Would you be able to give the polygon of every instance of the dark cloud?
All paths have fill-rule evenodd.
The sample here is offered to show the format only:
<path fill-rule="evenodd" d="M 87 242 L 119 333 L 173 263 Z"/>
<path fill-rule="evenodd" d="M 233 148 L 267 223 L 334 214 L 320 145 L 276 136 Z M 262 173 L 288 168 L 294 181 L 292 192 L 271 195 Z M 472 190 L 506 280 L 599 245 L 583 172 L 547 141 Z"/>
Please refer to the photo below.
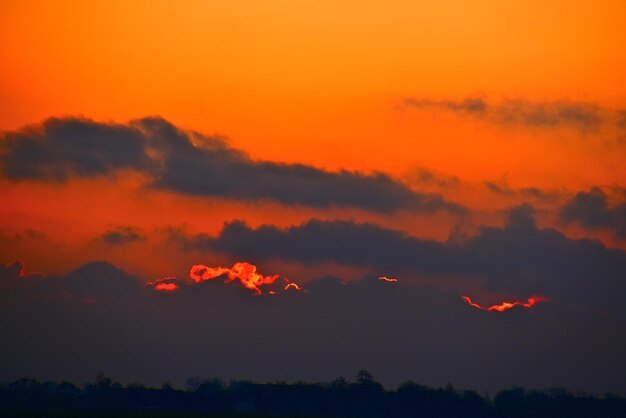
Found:
<path fill-rule="evenodd" d="M 560 215 L 560 219 L 566 223 L 577 223 L 588 228 L 603 228 L 612 230 L 618 238 L 626 239 L 626 198 L 611 207 L 608 197 L 602 189 L 596 187 L 589 190 L 589 192 L 579 192 L 568 202 L 561 208 Z"/>
<path fill-rule="evenodd" d="M 453 188 L 459 186 L 461 180 L 456 176 L 451 176 L 443 175 L 434 171 L 422 168 L 419 168 L 412 171 L 408 176 L 408 181 L 416 183 L 422 185 L 435 185 L 439 187 L 446 188 Z"/>
<path fill-rule="evenodd" d="M 301 225 L 283 229 L 268 225 L 263 225 L 254 230 L 242 221 L 235 221 L 226 224 L 220 234 L 216 237 L 199 235 L 187 241 L 187 247 L 202 250 L 221 251 L 234 254 L 246 259 L 259 260 L 278 258 L 308 263 L 331 261 L 349 265 L 368 265 L 379 269 L 384 272 L 390 269 L 406 271 L 417 265 L 422 271 L 437 272 L 449 261 L 447 247 L 442 243 L 414 238 L 401 232 L 366 223 L 355 223 L 351 221 L 325 221 L 313 219 Z"/>
<path fill-rule="evenodd" d="M 557 200 L 559 195 L 558 192 L 554 191 L 545 190 L 535 187 L 528 187 L 517 189 L 513 189 L 504 182 L 485 181 L 485 187 L 491 192 L 502 196 L 521 197 L 525 199 L 531 199 L 542 202 L 553 202 Z"/>
<path fill-rule="evenodd" d="M 526 187 L 519 190 L 522 195 L 528 198 L 535 199 L 539 201 L 549 202 L 553 202 L 558 199 L 559 193 L 554 191 L 549 191 L 545 190 L 535 187 Z"/>
<path fill-rule="evenodd" d="M 521 124 L 540 127 L 550 127 L 560 125 L 575 125 L 581 128 L 587 128 L 596 127 L 602 123 L 602 118 L 598 106 L 593 104 L 584 102 L 560 101 L 540 103 L 528 102 L 524 100 L 517 99 L 515 100 L 507 100 L 501 103 L 495 110 L 495 116 L 501 123 L 512 124 Z"/>
<path fill-rule="evenodd" d="M 625 393 L 623 358 L 626 345 L 623 337 L 624 321 L 582 310 L 555 295 L 552 300 L 529 309 L 515 308 L 503 313 L 485 312 L 467 305 L 455 291 L 379 281 L 373 276 L 349 283 L 330 277 L 306 283 L 306 291 L 253 296 L 249 291 L 217 279 L 183 287 L 171 293 L 161 293 L 140 284 L 138 279 L 104 262 L 94 262 L 68 274 L 48 277 L 19 277 L 20 265 L 0 266 L 0 338 L 0 379 L 7 381 L 27 376 L 41 379 L 91 381 L 99 371 L 118 381 L 159 385 L 165 380 L 181 385 L 187 377 L 195 375 L 261 380 L 316 381 L 351 375 L 365 367 L 384 383 L 391 386 L 410 379 L 429 385 L 443 385 L 448 382 L 458 386 L 491 391 L 516 384 L 534 388 L 557 386 L 593 391 Z M 523 228 L 528 220 L 523 209 L 515 215 Z"/>
<path fill-rule="evenodd" d="M 626 110 L 619 110 L 618 113 L 618 124 L 619 128 L 624 129 L 626 129 Z"/>
<path fill-rule="evenodd" d="M 129 226 L 120 226 L 116 228 L 111 230 L 104 233 L 100 238 L 104 243 L 111 245 L 123 245 L 128 244 L 133 242 L 142 241 L 147 238 L 136 228 Z"/>
<path fill-rule="evenodd" d="M 0 241 L 4 240 L 10 242 L 17 243 L 23 241 L 42 240 L 46 240 L 47 238 L 46 234 L 40 231 L 31 229 L 27 229 L 19 231 L 12 231 L 7 228 L 0 228 Z"/>
<path fill-rule="evenodd" d="M 332 172 L 301 164 L 287 164 L 265 161 L 254 161 L 243 152 L 230 146 L 223 138 L 209 137 L 193 132 L 185 133 L 161 118 L 145 118 L 126 125 L 106 124 L 80 119 L 49 119 L 40 126 L 8 133 L 0 143 L 0 165 L 6 177 L 14 180 L 29 179 L 64 181 L 73 175 L 86 177 L 109 174 L 118 169 L 131 168 L 148 173 L 153 177 L 155 187 L 180 193 L 202 196 L 217 196 L 246 201 L 271 200 L 290 205 L 302 205 L 316 207 L 355 207 L 378 212 L 388 212 L 400 209 L 430 212 L 440 210 L 463 213 L 464 209 L 436 194 L 418 193 L 383 173 L 367 174 L 344 170 Z"/>
<path fill-rule="evenodd" d="M 413 98 L 405 99 L 404 103 L 405 105 L 417 108 L 441 108 L 455 112 L 480 116 L 486 114 L 489 108 L 489 105 L 486 100 L 480 97 L 469 97 L 459 101 L 449 100 L 438 100 L 423 98 Z"/>
<path fill-rule="evenodd" d="M 145 146 L 141 132 L 131 126 L 115 124 L 103 124 L 84 119 L 68 119 L 50 118 L 38 126 L 31 126 L 16 132 L 6 132 L 0 143 L 0 165 L 5 176 L 12 180 L 29 179 L 56 181 L 65 181 L 72 175 L 88 177 L 110 174 L 115 170 L 124 168 L 145 169 L 150 162 L 145 153 Z"/>
<path fill-rule="evenodd" d="M 189 140 L 185 140 L 184 134 L 162 120 L 151 120 L 143 123 L 151 136 L 164 139 L 177 138 L 165 155 L 161 169 L 158 173 L 155 186 L 189 194 L 222 196 L 240 200 L 253 200 L 268 199 L 287 204 L 321 207 L 359 207 L 380 212 L 387 212 L 399 209 L 426 211 L 447 210 L 459 213 L 464 211 L 460 206 L 446 201 L 440 195 L 416 193 L 404 185 L 382 173 L 365 174 L 347 171 L 331 172 L 300 164 L 285 164 L 263 161 L 254 161 L 241 151 L 229 147 L 223 141 L 196 135 L 201 141 L 201 146 L 193 146 Z"/>
<path fill-rule="evenodd" d="M 597 129 L 607 118 L 596 104 L 585 102 L 564 100 L 541 102 L 534 102 L 522 99 L 507 99 L 497 103 L 489 103 L 486 99 L 479 97 L 469 97 L 461 100 L 438 100 L 423 98 L 411 98 L 404 100 L 403 105 L 419 109 L 444 109 L 458 114 L 481 118 L 504 125 L 521 125 L 537 127 L 573 126 L 582 130 Z"/>
<path fill-rule="evenodd" d="M 444 243 L 418 238 L 372 224 L 344 221 L 311 220 L 301 225 L 283 229 L 267 225 L 254 229 L 239 221 L 227 223 L 218 236 L 197 236 L 184 240 L 187 248 L 222 252 L 253 260 L 283 259 L 304 263 L 335 262 L 346 265 L 368 267 L 381 274 L 396 275 L 418 274 L 431 276 L 454 275 L 462 277 L 484 279 L 491 289 L 524 294 L 539 292 L 549 296 L 556 294 L 584 304 L 613 306 L 622 315 L 626 314 L 620 299 L 626 290 L 626 252 L 608 249 L 599 242 L 588 240 L 573 240 L 553 229 L 540 229 L 535 224 L 533 207 L 524 204 L 511 210 L 508 221 L 503 228 L 482 227 L 476 236 Z"/>
<path fill-rule="evenodd" d="M 51 301 L 65 301 L 82 305 L 89 305 L 97 302 L 117 304 L 122 303 L 122 299 L 134 298 L 141 287 L 140 282 L 116 267 L 104 261 L 95 261 L 84 265 L 74 271 L 62 276 L 44 277 L 40 275 L 32 275 L 24 277 L 24 266 L 23 262 L 17 262 L 7 267 L 0 267 L 0 279 L 3 291 L 0 296 L 0 308 L 4 309 L 21 308 L 27 309 L 27 305 L 37 303 L 47 303 Z M 26 306 L 19 305 L 26 300 Z M 16 277 L 19 279 L 9 280 Z"/>
<path fill-rule="evenodd" d="M 515 194 L 513 190 L 508 186 L 506 185 L 502 185 L 495 182 L 492 182 L 488 181 L 484 183 L 488 190 L 494 193 L 504 195 L 510 196 Z"/>

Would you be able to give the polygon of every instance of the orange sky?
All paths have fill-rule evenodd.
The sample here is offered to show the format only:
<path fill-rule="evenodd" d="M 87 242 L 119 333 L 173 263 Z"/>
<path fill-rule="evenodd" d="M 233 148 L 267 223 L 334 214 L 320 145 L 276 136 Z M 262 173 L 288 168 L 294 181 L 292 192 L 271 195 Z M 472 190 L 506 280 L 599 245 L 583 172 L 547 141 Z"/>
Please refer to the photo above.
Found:
<path fill-rule="evenodd" d="M 419 188 L 429 188 L 475 210 L 472 225 L 502 222 L 502 210 L 521 201 L 519 197 L 494 196 L 482 184 L 488 180 L 515 189 L 534 186 L 560 195 L 552 204 L 533 202 L 546 211 L 537 215 L 544 225 L 554 225 L 554 208 L 576 192 L 593 186 L 626 188 L 626 134 L 613 125 L 616 110 L 626 109 L 626 56 L 624 52 L 626 3 L 620 0 L 591 2 L 545 1 L 427 2 L 391 0 L 380 4 L 358 1 L 175 1 L 11 1 L 0 2 L 0 131 L 15 130 L 53 116 L 80 115 L 100 121 L 122 122 L 156 114 L 185 129 L 227 136 L 233 146 L 243 149 L 256 159 L 304 163 L 329 169 L 381 170 Z M 292 226 L 313 217 L 331 219 L 339 217 L 373 222 L 424 237 L 445 239 L 455 221 L 441 214 L 431 219 L 402 213 L 389 217 L 349 210 L 286 208 L 278 204 L 243 204 L 210 199 L 182 198 L 163 192 L 149 194 L 133 176 L 113 184 L 108 180 L 77 180 L 65 185 L 15 184 L 0 178 L 0 190 L 6 198 L 0 206 L 0 227 L 12 234 L 27 228 L 39 230 L 72 248 L 65 257 L 75 264 L 102 250 L 89 247 L 90 240 L 112 225 L 137 225 L 152 234 L 161 227 L 187 225 L 193 232 L 217 232 L 224 221 L 240 218 L 254 225 L 266 223 Z M 587 133 L 568 126 L 541 128 L 501 125 L 440 110 L 419 110 L 400 105 L 408 97 L 424 97 L 436 100 L 457 100 L 478 95 L 494 103 L 511 98 L 537 102 L 567 100 L 595 103 L 610 122 Z M 457 177 L 461 185 L 442 188 L 413 181 L 417 169 L 430 169 L 444 178 Z M 36 268 L 58 270 L 70 261 L 45 261 L 41 255 Z M 28 255 L 13 248 L 8 258 Z M 623 246 L 600 234 L 607 243 Z M 570 234 L 586 234 L 571 227 Z M 128 262 L 139 270 L 140 261 Z"/>

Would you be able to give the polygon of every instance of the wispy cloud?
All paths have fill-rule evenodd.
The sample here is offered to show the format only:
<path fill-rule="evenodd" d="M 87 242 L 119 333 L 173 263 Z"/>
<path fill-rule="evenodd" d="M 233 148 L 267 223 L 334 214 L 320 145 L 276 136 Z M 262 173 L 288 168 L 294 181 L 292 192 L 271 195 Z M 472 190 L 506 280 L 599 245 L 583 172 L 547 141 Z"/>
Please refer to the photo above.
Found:
<path fill-rule="evenodd" d="M 131 226 L 120 226 L 106 232 L 99 238 L 106 244 L 114 246 L 118 246 L 128 244 L 133 242 L 142 241 L 146 239 L 139 229 Z"/>
<path fill-rule="evenodd" d="M 594 130 L 606 123 L 614 123 L 619 126 L 618 112 L 611 112 L 594 103 L 583 101 L 566 100 L 544 101 L 532 101 L 520 98 L 506 99 L 497 102 L 488 100 L 480 95 L 456 100 L 444 100 L 428 98 L 407 98 L 402 102 L 404 106 L 420 110 L 439 109 L 455 113 L 461 116 L 467 116 L 503 125 L 519 125 L 540 128 L 551 128 L 561 126 L 568 126 L 585 131 Z"/>

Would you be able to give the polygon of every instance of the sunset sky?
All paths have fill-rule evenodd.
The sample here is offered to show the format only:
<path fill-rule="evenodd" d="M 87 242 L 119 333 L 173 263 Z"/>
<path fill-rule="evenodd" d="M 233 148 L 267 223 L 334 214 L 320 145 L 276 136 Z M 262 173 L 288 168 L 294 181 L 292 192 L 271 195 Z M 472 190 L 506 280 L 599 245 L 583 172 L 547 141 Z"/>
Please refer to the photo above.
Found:
<path fill-rule="evenodd" d="M 0 272 L 3 345 L 0 378 L 89 379 L 100 371 L 122 381 L 179 382 L 194 374 L 230 378 L 323 380 L 367 369 L 388 386 L 407 380 L 491 390 L 514 384 L 626 393 L 626 311 L 622 301 L 626 291 L 626 1 L 351 1 L 4 1 L 0 2 Z M 514 303 L 509 309 L 490 309 L 504 302 Z"/>

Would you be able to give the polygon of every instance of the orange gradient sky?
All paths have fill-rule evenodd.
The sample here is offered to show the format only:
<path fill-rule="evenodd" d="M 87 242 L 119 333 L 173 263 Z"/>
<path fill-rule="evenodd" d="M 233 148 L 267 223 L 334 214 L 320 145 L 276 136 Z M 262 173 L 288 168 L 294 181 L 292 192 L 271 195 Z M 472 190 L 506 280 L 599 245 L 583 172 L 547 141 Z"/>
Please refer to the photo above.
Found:
<path fill-rule="evenodd" d="M 557 226 L 572 236 L 592 236 L 621 249 L 626 245 L 605 231 L 589 231 L 555 222 L 557 208 L 578 191 L 603 186 L 609 195 L 626 187 L 626 128 L 617 127 L 618 112 L 626 107 L 626 57 L 624 53 L 626 2 L 620 0 L 589 2 L 553 1 L 428 1 L 302 1 L 15 1 L 0 2 L 0 131 L 13 131 L 53 116 L 81 116 L 102 122 L 123 122 L 157 114 L 183 129 L 224 136 L 254 159 L 309 164 L 319 168 L 385 172 L 418 190 L 435 191 L 472 209 L 472 221 L 465 225 L 469 234 L 480 224 L 501 224 L 504 209 L 528 199 L 515 194 L 496 195 L 484 186 L 489 181 L 513 191 L 533 187 L 555 194 L 552 201 L 533 201 L 540 225 Z M 113 179 L 71 180 L 65 184 L 16 183 L 0 177 L 0 228 L 5 234 L 2 263 L 20 257 L 42 271 L 60 271 L 90 259 L 106 250 L 93 243 L 94 238 L 115 225 L 134 225 L 152 238 L 132 255 L 112 250 L 106 255 L 147 276 L 166 269 L 168 262 L 161 258 L 149 267 L 137 258 L 168 252 L 154 242 L 163 228 L 183 226 L 194 233 L 217 233 L 225 221 L 243 219 L 253 226 L 263 224 L 296 225 L 311 218 L 368 221 L 417 236 L 445 240 L 458 220 L 444 214 L 418 215 L 401 212 L 388 216 L 351 209 L 311 209 L 264 202 L 252 204 L 213 198 L 183 197 L 146 188 L 141 176 L 130 173 Z M 565 101 L 592 103 L 607 122 L 589 131 L 570 126 L 536 127 L 508 125 L 438 109 L 418 109 L 403 105 L 405 98 L 458 101 L 468 97 L 484 97 L 490 104 L 514 98 L 534 103 Z M 44 244 L 15 243 L 14 237 L 27 229 L 37 230 L 66 250 L 53 258 Z M 430 170 L 442 179 L 458 179 L 454 187 L 415 180 L 420 169 Z M 191 256 L 178 254 L 175 270 L 192 261 Z"/>
<path fill-rule="evenodd" d="M 496 2 L 431 2 L 391 1 L 382 6 L 354 1 L 304 1 L 182 2 L 48 2 L 10 1 L 2 3 L 0 42 L 0 128 L 13 129 L 56 115 L 82 115 L 99 120 L 123 121 L 148 115 L 161 115 L 177 125 L 207 133 L 220 132 L 256 158 L 310 163 L 330 168 L 377 169 L 399 173 L 415 165 L 439 168 L 451 173 L 484 178 L 510 173 L 516 183 L 550 183 L 548 176 L 561 185 L 565 177 L 582 185 L 617 182 L 618 164 L 613 160 L 606 169 L 604 163 L 572 176 L 572 171 L 586 160 L 591 147 L 594 155 L 610 153 L 569 132 L 550 132 L 561 140 L 527 132 L 510 134 L 443 119 L 439 122 L 396 109 L 397 103 L 410 96 L 456 98 L 478 93 L 492 98 L 519 97 L 534 100 L 574 99 L 596 102 L 608 108 L 624 106 L 626 91 L 623 74 L 626 63 L 621 40 L 626 39 L 622 16 L 626 15 L 626 5 L 620 1 L 584 2 Z M 509 139 L 505 145 L 499 140 L 505 134 Z M 550 155 L 550 162 L 537 158 Z M 527 171 L 530 160 L 536 166 Z"/>

